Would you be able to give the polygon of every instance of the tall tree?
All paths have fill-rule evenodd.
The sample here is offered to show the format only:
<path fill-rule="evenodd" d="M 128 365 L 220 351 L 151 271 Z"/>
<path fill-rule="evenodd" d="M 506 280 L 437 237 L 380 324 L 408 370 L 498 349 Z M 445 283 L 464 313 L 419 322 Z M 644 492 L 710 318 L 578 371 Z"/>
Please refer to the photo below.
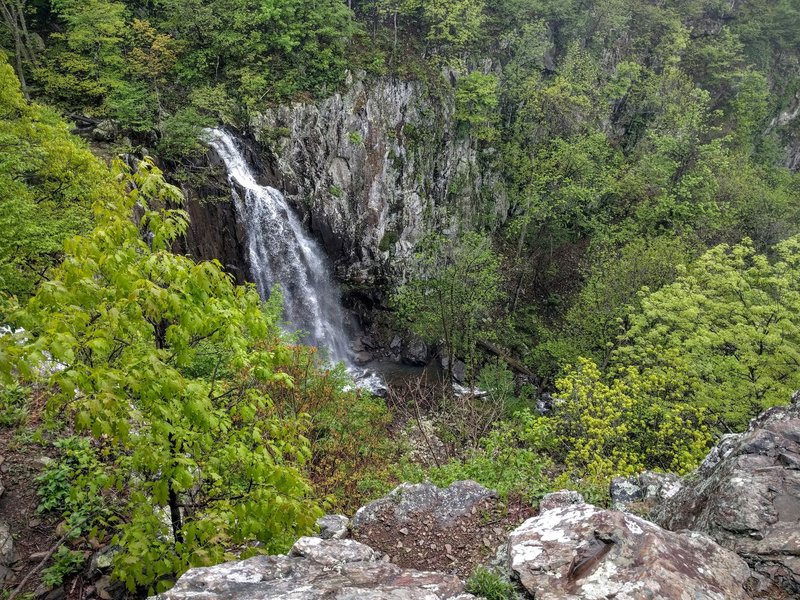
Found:
<path fill-rule="evenodd" d="M 25 74 L 25 68 L 26 62 L 29 68 L 36 65 L 37 49 L 29 32 L 27 24 L 25 0 L 0 0 L 0 19 L 13 37 L 15 52 L 15 69 L 20 82 L 24 96 L 29 98 Z"/>
<path fill-rule="evenodd" d="M 267 552 L 283 550 L 299 535 L 311 531 L 319 511 L 309 498 L 310 488 L 299 469 L 309 453 L 302 417 L 278 417 L 271 409 L 271 400 L 258 387 L 265 382 L 291 385 L 291 379 L 276 367 L 288 354 L 279 334 L 278 303 L 265 309 L 253 287 L 237 287 L 217 262 L 198 263 L 169 251 L 176 236 L 185 233 L 187 214 L 164 207 L 183 200 L 179 191 L 166 183 L 151 162 L 145 161 L 125 180 L 131 192 L 112 194 L 95 203 L 96 226 L 88 235 L 67 241 L 64 261 L 24 307 L 10 307 L 7 323 L 24 328 L 25 338 L 17 341 L 7 334 L 0 339 L 0 373 L 5 380 L 35 371 L 45 358 L 61 366 L 49 371 L 49 409 L 71 419 L 76 430 L 89 432 L 104 443 L 111 464 L 102 481 L 127 500 L 127 518 L 114 542 L 121 546 L 113 571 L 132 591 L 142 587 L 150 593 L 163 590 L 188 567 L 215 563 L 231 557 L 228 548 L 257 540 Z M 102 490 L 93 472 L 84 484 Z"/>
<path fill-rule="evenodd" d="M 441 343 L 445 354 L 448 382 L 452 381 L 455 358 L 466 360 L 470 382 L 477 374 L 476 351 L 477 342 L 490 331 L 493 312 L 501 297 L 499 262 L 486 236 L 468 232 L 457 241 L 441 236 L 431 236 L 424 241 L 422 248 L 409 266 L 413 278 L 398 288 L 393 300 L 401 315 L 416 334 L 430 343 Z"/>
<path fill-rule="evenodd" d="M 792 237 L 774 248 L 779 259 L 774 262 L 757 253 L 749 239 L 736 246 L 721 245 L 714 248 L 688 267 L 675 282 L 645 296 L 641 299 L 641 310 L 630 316 L 630 326 L 612 360 L 612 364 L 635 365 L 646 375 L 662 376 L 678 365 L 692 383 L 693 391 L 685 395 L 686 402 L 707 408 L 721 430 L 739 430 L 754 416 L 767 407 L 782 403 L 800 386 L 800 253 L 800 238 Z"/>

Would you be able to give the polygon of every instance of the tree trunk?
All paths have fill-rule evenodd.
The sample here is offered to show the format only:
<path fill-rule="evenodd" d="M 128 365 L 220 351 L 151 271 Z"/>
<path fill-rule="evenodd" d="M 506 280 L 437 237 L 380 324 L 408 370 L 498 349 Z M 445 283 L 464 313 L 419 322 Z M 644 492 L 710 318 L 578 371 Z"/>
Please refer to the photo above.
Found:
<path fill-rule="evenodd" d="M 182 520 L 179 503 L 178 495 L 171 485 L 169 485 L 168 499 L 171 524 L 173 532 L 173 536 L 176 543 L 183 543 L 184 539 L 182 533 Z M 174 456 L 175 452 L 175 446 L 172 434 L 170 434 L 169 438 L 172 456 Z"/>
<path fill-rule="evenodd" d="M 26 99 L 30 99 L 24 71 L 24 61 L 34 63 L 34 53 L 31 45 L 24 14 L 24 6 L 21 0 L 0 0 L 0 17 L 13 37 L 15 48 L 15 70 L 21 86 L 22 91 Z"/>

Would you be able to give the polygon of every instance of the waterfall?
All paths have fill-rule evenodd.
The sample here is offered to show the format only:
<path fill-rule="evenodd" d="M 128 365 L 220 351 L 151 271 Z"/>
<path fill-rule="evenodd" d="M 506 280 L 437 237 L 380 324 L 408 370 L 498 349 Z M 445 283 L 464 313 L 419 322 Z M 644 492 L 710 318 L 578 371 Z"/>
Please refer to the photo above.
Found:
<path fill-rule="evenodd" d="M 301 342 L 326 349 L 331 360 L 350 363 L 350 353 L 340 301 L 340 290 L 330 276 L 331 269 L 322 248 L 304 229 L 298 217 L 278 190 L 259 184 L 238 146 L 236 139 L 222 129 L 207 129 L 206 140 L 225 163 L 238 218 L 246 228 L 246 243 L 250 273 L 262 298 L 266 298 L 275 284 L 281 286 L 284 303 L 284 317 L 293 328 L 301 333 Z M 238 189 L 244 190 L 244 198 L 239 194 Z"/>

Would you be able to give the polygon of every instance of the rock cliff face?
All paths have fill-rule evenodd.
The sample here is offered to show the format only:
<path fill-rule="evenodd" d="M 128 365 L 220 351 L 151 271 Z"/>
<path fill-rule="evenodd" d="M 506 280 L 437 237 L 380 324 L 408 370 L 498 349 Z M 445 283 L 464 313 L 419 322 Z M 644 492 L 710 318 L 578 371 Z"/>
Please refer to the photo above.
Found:
<path fill-rule="evenodd" d="M 484 168 L 480 151 L 469 137 L 459 133 L 454 114 L 453 83 L 444 82 L 435 89 L 419 81 L 406 81 L 390 78 L 368 80 L 361 77 L 350 77 L 344 91 L 322 101 L 280 107 L 254 118 L 250 126 L 264 151 L 263 160 L 269 163 L 270 185 L 280 189 L 303 214 L 337 266 L 339 278 L 356 284 L 373 282 L 382 276 L 390 256 L 408 252 L 420 237 L 435 227 L 450 232 L 484 220 L 502 220 L 507 212 L 506 199 L 497 176 Z"/>

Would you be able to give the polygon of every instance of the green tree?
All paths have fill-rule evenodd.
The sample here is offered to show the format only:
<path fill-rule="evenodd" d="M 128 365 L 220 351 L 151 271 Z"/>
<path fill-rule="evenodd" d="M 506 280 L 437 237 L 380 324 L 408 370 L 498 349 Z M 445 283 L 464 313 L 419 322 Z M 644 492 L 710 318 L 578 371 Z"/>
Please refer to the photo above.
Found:
<path fill-rule="evenodd" d="M 198 263 L 170 252 L 171 245 L 186 229 L 187 214 L 164 207 L 183 200 L 178 189 L 165 184 L 158 169 L 144 161 L 126 181 L 132 191 L 108 196 L 95 204 L 96 227 L 88 235 L 67 241 L 65 259 L 24 307 L 12 307 L 8 323 L 25 329 L 24 341 L 2 336 L 0 371 L 6 380 L 36 371 L 45 359 L 60 366 L 50 370 L 50 410 L 71 418 L 77 431 L 88 431 L 111 449 L 112 462 L 104 482 L 127 498 L 126 519 L 114 539 L 123 550 L 115 560 L 114 573 L 132 590 L 144 586 L 150 593 L 167 588 L 171 580 L 191 566 L 206 565 L 229 558 L 228 548 L 250 541 L 261 541 L 264 551 L 282 551 L 296 537 L 311 530 L 319 511 L 308 497 L 310 489 L 299 469 L 308 456 L 308 443 L 302 435 L 304 416 L 279 418 L 271 409 L 271 400 L 258 387 L 265 382 L 292 386 L 291 378 L 276 368 L 289 354 L 280 338 L 277 302 L 265 308 L 252 287 L 237 287 L 217 262 Z"/>
<path fill-rule="evenodd" d="M 570 368 L 557 384 L 558 395 L 561 400 L 554 415 L 554 434 L 560 449 L 558 453 L 572 479 L 587 478 L 593 483 L 605 482 L 614 475 L 630 475 L 649 469 L 685 473 L 693 469 L 706 454 L 712 441 L 704 409 L 673 402 L 689 389 L 680 370 L 666 368 L 661 372 L 642 375 L 636 367 L 621 367 L 606 380 L 592 361 L 582 359 L 576 367 Z"/>
<path fill-rule="evenodd" d="M 475 233 L 466 233 L 457 240 L 437 235 L 431 236 L 424 241 L 409 267 L 412 279 L 399 287 L 393 297 L 393 304 L 397 309 L 401 318 L 416 334 L 429 343 L 441 343 L 447 360 L 447 381 L 452 382 L 454 360 L 458 357 L 466 361 L 470 382 L 477 375 L 476 348 L 478 341 L 491 334 L 493 312 L 501 298 L 501 277 L 498 259 L 492 249 L 488 237 Z"/>
<path fill-rule="evenodd" d="M 181 82 L 191 88 L 222 82 L 245 111 L 262 108 L 268 104 L 305 91 L 318 92 L 341 81 L 347 66 L 346 55 L 347 43 L 357 30 L 346 4 L 338 0 L 324 0 L 314 3 L 297 0 L 161 0 L 157 3 L 165 31 L 170 31 L 184 47 L 175 69 Z"/>
<path fill-rule="evenodd" d="M 25 101 L 14 73 L 0 52 L 0 291 L 26 297 L 45 276 L 49 268 L 58 262 L 66 238 L 90 227 L 92 203 L 106 195 L 117 193 L 117 187 L 107 168 L 90 153 L 83 143 L 69 134 L 67 125 L 53 110 Z"/>
<path fill-rule="evenodd" d="M 484 17 L 484 0 L 424 0 L 421 4 L 423 9 L 424 19 L 428 27 L 427 40 L 435 46 L 450 52 L 457 52 L 477 40 Z"/>
<path fill-rule="evenodd" d="M 777 245 L 775 263 L 757 253 L 749 239 L 736 246 L 721 245 L 710 250 L 682 272 L 675 282 L 651 293 L 644 292 L 640 310 L 630 316 L 630 326 L 612 360 L 612 364 L 636 365 L 645 377 L 653 376 L 664 377 L 677 361 L 695 389 L 682 401 L 708 409 L 721 430 L 742 430 L 749 419 L 768 407 L 783 403 L 800 385 L 800 239 L 793 237 Z"/>
<path fill-rule="evenodd" d="M 48 48 L 44 64 L 35 72 L 44 89 L 45 96 L 70 111 L 77 111 L 87 114 L 97 114 L 107 98 L 123 80 L 126 68 L 126 62 L 123 51 L 123 42 L 127 27 L 124 3 L 111 0 L 53 0 L 53 13 L 64 23 L 64 31 L 52 34 L 48 40 Z"/>
<path fill-rule="evenodd" d="M 496 125 L 499 120 L 498 107 L 499 102 L 497 77 L 491 74 L 485 74 L 474 71 L 459 80 L 455 94 L 456 106 L 455 118 L 461 123 L 474 138 L 486 142 L 495 142 L 498 138 L 498 132 Z"/>
<path fill-rule="evenodd" d="M 640 302 L 639 290 L 645 286 L 655 291 L 675 279 L 679 265 L 687 264 L 692 256 L 688 244 L 682 239 L 670 236 L 663 236 L 651 240 L 635 239 L 618 249 L 613 246 L 605 246 L 598 241 L 592 251 L 592 261 L 587 269 L 588 279 L 565 316 L 565 338 L 583 356 L 593 356 L 604 369 L 618 343 L 620 335 L 625 332 L 625 317 L 636 310 Z"/>

